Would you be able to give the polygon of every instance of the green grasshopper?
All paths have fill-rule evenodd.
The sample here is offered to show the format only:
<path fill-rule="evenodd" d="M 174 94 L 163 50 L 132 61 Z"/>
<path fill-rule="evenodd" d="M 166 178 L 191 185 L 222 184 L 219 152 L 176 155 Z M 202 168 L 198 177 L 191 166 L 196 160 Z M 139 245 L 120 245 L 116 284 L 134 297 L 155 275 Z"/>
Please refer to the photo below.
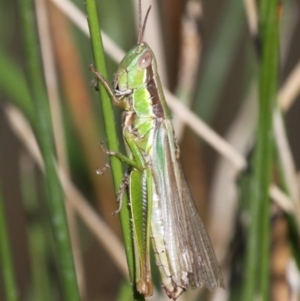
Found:
<path fill-rule="evenodd" d="M 130 204 L 135 257 L 135 277 L 137 290 L 144 296 L 150 296 L 153 292 L 153 288 L 150 263 L 150 236 L 157 264 L 162 280 L 162 285 L 169 297 L 175 300 L 190 286 L 194 288 L 204 286 L 211 290 L 216 286 L 224 287 L 222 275 L 212 245 L 193 201 L 179 162 L 180 151 L 175 138 L 171 117 L 163 92 L 157 69 L 157 63 L 153 52 L 143 39 L 147 19 L 151 6 L 148 10 L 143 23 L 141 21 L 141 1 L 139 0 L 139 35 L 137 45 L 131 49 L 123 59 L 115 72 L 112 89 L 100 73 L 91 64 L 90 69 L 98 80 L 102 83 L 110 95 L 114 104 L 124 109 L 123 118 L 123 134 L 128 156 L 123 154 L 103 149 L 108 155 L 116 156 L 130 166 L 124 178 L 118 197 L 120 211 L 124 192 L 128 192 Z"/>

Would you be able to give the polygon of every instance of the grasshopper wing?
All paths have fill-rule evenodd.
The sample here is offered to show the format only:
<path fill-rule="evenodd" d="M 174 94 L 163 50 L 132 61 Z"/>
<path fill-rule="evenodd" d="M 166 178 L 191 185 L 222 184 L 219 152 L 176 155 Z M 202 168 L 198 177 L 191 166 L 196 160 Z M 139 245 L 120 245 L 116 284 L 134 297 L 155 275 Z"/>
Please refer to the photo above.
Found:
<path fill-rule="evenodd" d="M 192 288 L 204 286 L 211 290 L 216 286 L 224 287 L 222 275 L 212 245 L 193 201 L 178 159 L 176 156 L 176 146 L 174 140 L 173 127 L 170 120 L 164 118 L 163 122 L 158 120 L 159 124 L 156 128 L 154 139 L 151 162 L 154 182 L 155 192 L 153 199 L 152 216 L 152 239 L 157 261 L 162 278 L 163 285 L 169 297 L 175 299 L 190 285 Z"/>

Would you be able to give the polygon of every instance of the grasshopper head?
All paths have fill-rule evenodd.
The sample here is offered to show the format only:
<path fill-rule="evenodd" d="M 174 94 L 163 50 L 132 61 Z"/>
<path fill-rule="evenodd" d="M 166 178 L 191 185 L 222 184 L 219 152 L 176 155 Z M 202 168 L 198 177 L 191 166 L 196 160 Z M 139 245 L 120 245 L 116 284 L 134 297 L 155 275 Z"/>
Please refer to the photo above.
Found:
<path fill-rule="evenodd" d="M 121 62 L 117 70 L 114 75 L 114 81 L 113 85 L 115 89 L 122 93 L 123 92 L 135 89 L 146 84 L 153 76 L 156 72 L 157 69 L 155 56 L 149 46 L 145 42 L 141 42 L 131 49 Z"/>
<path fill-rule="evenodd" d="M 133 90 L 143 86 L 147 84 L 149 80 L 153 78 L 157 71 L 157 66 L 155 57 L 152 51 L 148 45 L 143 40 L 147 20 L 151 7 L 149 7 L 143 22 L 142 24 L 141 0 L 139 0 L 139 33 L 137 45 L 131 49 L 121 62 L 117 70 L 114 75 L 114 80 L 113 84 L 114 88 L 117 93 L 122 95 L 131 94 Z"/>

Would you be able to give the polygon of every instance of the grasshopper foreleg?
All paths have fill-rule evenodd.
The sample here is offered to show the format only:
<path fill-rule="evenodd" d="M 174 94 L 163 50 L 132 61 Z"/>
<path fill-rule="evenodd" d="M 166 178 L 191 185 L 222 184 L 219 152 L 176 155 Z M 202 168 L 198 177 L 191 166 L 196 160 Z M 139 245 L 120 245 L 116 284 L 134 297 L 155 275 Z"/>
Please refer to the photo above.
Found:
<path fill-rule="evenodd" d="M 107 91 L 111 97 L 113 101 L 117 106 L 119 102 L 118 100 L 115 96 L 114 93 L 110 87 L 107 81 L 100 72 L 97 71 L 94 67 L 93 63 L 91 63 L 89 67 L 90 71 L 94 74 L 95 78 L 100 81 Z M 92 81 L 92 85 L 95 86 L 94 81 Z"/>
<path fill-rule="evenodd" d="M 89 67 L 90 71 L 94 74 L 96 80 L 100 81 L 108 93 L 112 100 L 114 105 L 118 106 L 124 109 L 128 109 L 128 107 L 129 105 L 127 100 L 125 99 L 121 99 L 125 96 L 123 94 L 119 95 L 122 98 L 118 98 L 116 95 L 116 91 L 113 91 L 106 79 L 104 78 L 102 74 L 95 69 L 93 63 L 91 63 Z M 98 85 L 96 85 L 96 90 L 98 90 Z M 92 82 L 91 84 L 95 86 L 95 85 L 92 80 Z"/>

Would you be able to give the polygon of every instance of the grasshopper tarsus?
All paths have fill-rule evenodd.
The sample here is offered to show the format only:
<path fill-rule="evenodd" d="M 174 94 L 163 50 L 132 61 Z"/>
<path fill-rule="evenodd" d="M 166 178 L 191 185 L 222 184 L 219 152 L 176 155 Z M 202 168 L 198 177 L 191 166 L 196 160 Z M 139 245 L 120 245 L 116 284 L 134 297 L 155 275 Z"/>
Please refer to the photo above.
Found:
<path fill-rule="evenodd" d="M 90 71 L 92 71 L 94 73 L 98 72 L 95 70 L 93 62 L 91 62 L 89 66 Z"/>
<path fill-rule="evenodd" d="M 118 154 L 114 151 L 111 151 L 105 148 L 104 146 L 104 142 L 102 140 L 100 143 L 100 147 L 103 152 L 109 155 L 115 155 Z"/>
<path fill-rule="evenodd" d="M 117 105 L 119 104 L 119 102 L 115 95 L 114 91 L 111 89 L 109 84 L 105 78 L 100 72 L 96 70 L 93 63 L 92 62 L 89 66 L 90 71 L 94 74 L 96 80 L 99 80 L 106 90 L 111 97 L 113 101 L 114 104 Z"/>
<path fill-rule="evenodd" d="M 99 86 L 97 81 L 96 78 L 93 78 L 90 82 L 90 87 L 95 88 L 96 91 L 99 91 Z"/>
<path fill-rule="evenodd" d="M 119 214 L 121 210 L 121 209 L 120 205 L 119 208 L 113 212 L 112 213 L 111 215 L 114 216 L 117 214 Z"/>
<path fill-rule="evenodd" d="M 121 198 L 118 197 L 117 202 L 119 204 L 117 210 L 116 210 L 112 212 L 112 216 L 116 216 L 114 215 L 119 214 L 122 208 L 123 200 L 123 195 L 124 195 L 123 193 Z"/>
<path fill-rule="evenodd" d="M 99 81 L 104 82 L 102 81 L 106 82 L 106 81 L 101 73 L 96 70 L 93 63 L 92 62 L 89 66 L 89 68 L 90 70 Z"/>
<path fill-rule="evenodd" d="M 129 184 L 130 172 L 128 169 L 125 173 L 119 188 L 118 194 L 117 201 L 119 205 L 117 210 L 112 213 L 113 216 L 119 213 L 120 213 L 121 209 L 122 209 L 123 197 L 126 190 Z"/>
<path fill-rule="evenodd" d="M 108 163 L 107 162 L 103 168 L 97 168 L 96 170 L 96 174 L 99 175 L 103 175 L 104 174 L 106 170 L 110 168 L 110 164 Z"/>

